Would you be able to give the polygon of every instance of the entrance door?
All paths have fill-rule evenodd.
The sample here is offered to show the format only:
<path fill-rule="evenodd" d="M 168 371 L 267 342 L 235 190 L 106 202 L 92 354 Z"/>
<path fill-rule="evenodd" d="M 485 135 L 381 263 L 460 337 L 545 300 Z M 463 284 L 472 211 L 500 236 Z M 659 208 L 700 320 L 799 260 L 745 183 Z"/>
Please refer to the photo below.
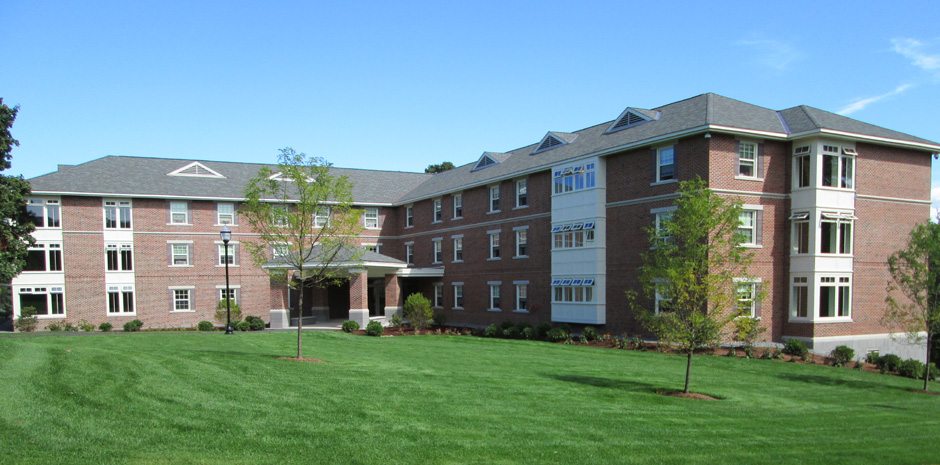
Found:
<path fill-rule="evenodd" d="M 370 317 L 385 316 L 385 287 L 384 278 L 377 278 L 368 280 L 368 303 L 369 315 Z"/>
<path fill-rule="evenodd" d="M 329 319 L 349 319 L 350 299 L 349 283 L 347 281 L 339 285 L 330 286 L 327 288 L 329 315 Z"/>
<path fill-rule="evenodd" d="M 300 286 L 299 282 L 295 279 L 294 286 L 288 288 L 289 296 L 289 322 L 290 326 L 296 326 L 298 319 L 298 309 L 300 292 L 303 292 L 303 325 L 310 325 L 316 323 L 316 318 L 313 312 L 313 286 L 309 284 L 305 286 Z"/>

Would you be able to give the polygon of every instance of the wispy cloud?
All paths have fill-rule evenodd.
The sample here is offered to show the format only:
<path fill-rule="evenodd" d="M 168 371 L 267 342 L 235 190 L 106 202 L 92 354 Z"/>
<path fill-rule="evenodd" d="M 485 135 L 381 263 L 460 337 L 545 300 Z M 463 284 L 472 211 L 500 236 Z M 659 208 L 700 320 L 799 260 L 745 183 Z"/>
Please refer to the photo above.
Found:
<path fill-rule="evenodd" d="M 872 104 L 891 97 L 899 95 L 914 87 L 913 84 L 903 84 L 890 91 L 879 95 L 868 97 L 860 98 L 853 101 L 838 111 L 839 114 L 844 115 L 849 115 L 855 113 L 864 109 L 868 106 Z"/>
<path fill-rule="evenodd" d="M 891 40 L 895 52 L 910 60 L 911 64 L 921 69 L 935 74 L 940 76 L 940 53 L 929 53 L 926 49 L 930 47 L 924 42 L 917 39 L 909 38 L 896 38 Z"/>
<path fill-rule="evenodd" d="M 757 53 L 756 60 L 761 65 L 780 71 L 786 70 L 792 63 L 802 58 L 803 54 L 792 45 L 786 42 L 778 40 L 760 38 L 762 39 L 750 39 L 737 41 L 737 45 L 748 47 Z"/>

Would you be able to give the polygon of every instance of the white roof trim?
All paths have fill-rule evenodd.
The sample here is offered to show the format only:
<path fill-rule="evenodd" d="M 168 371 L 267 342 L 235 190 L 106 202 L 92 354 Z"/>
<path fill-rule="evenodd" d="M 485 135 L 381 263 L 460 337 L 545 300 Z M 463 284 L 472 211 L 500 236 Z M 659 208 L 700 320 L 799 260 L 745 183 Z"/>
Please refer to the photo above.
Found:
<path fill-rule="evenodd" d="M 573 141 L 577 138 L 577 134 L 567 134 L 573 136 L 570 141 L 560 135 L 556 135 L 557 131 L 548 131 L 536 146 L 535 150 L 533 150 L 529 155 L 534 155 L 540 153 L 562 146 L 566 145 Z M 549 138 L 553 139 L 559 143 L 554 144 L 549 147 L 541 148 Z"/>
<path fill-rule="evenodd" d="M 611 133 L 630 128 L 635 127 L 651 120 L 648 116 L 632 107 L 628 107 L 621 112 L 621 113 L 611 124 L 605 132 L 605 133 Z M 644 121 L 624 125 L 620 127 L 615 127 L 627 116 L 628 112 L 642 119 Z"/>
<path fill-rule="evenodd" d="M 170 195 L 140 194 L 125 194 L 82 192 L 58 191 L 33 191 L 30 195 L 37 196 L 47 195 L 64 196 L 101 197 L 119 199 L 145 198 L 149 199 L 192 200 L 220 201 L 239 202 L 245 201 L 247 198 L 239 197 L 222 197 L 200 196 Z M 354 202 L 353 206 L 370 206 L 383 207 L 397 206 L 400 205 L 386 202 L 382 203 L 368 202 Z M 259 199 L 263 202 L 278 203 L 286 203 L 291 204 L 299 201 L 291 199 L 286 200 L 276 199 Z M 339 203 L 334 201 L 323 201 L 322 204 L 334 205 Z"/>
<path fill-rule="evenodd" d="M 193 162 L 182 167 L 167 174 L 169 176 L 199 177 L 210 178 L 218 178 L 225 179 L 225 176 L 207 167 L 203 164 L 199 162 Z M 207 171 L 210 174 L 188 174 L 183 172 L 196 166 L 199 169 Z"/>
<path fill-rule="evenodd" d="M 474 172 L 488 167 L 493 166 L 500 162 L 489 155 L 490 152 L 484 152 L 477 161 L 477 162 L 471 172 Z M 489 163 L 483 163 L 488 159 Z"/>
<path fill-rule="evenodd" d="M 444 277 L 444 268 L 401 268 L 396 273 L 397 276 L 408 277 Z"/>

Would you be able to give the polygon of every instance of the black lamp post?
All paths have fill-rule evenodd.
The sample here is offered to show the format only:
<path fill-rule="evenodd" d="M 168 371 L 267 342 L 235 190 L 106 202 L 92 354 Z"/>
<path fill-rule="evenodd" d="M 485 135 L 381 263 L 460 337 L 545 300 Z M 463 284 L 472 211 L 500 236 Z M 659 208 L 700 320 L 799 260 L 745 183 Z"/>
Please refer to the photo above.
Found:
<path fill-rule="evenodd" d="M 224 226 L 220 233 L 221 239 L 224 245 L 224 255 L 225 269 L 226 309 L 226 325 L 225 334 L 233 334 L 233 330 L 230 317 L 230 309 L 231 293 L 229 285 L 229 260 L 228 245 L 231 238 L 231 231 L 228 226 Z"/>

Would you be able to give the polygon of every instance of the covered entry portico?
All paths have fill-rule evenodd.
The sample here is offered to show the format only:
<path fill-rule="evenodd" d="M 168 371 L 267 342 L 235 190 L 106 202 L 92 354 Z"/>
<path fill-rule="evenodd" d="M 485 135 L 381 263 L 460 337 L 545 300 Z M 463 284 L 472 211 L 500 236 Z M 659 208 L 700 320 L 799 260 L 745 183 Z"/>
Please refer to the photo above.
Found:
<path fill-rule="evenodd" d="M 402 280 L 412 276 L 429 276 L 428 272 L 439 277 L 443 275 L 443 269 L 431 269 L 421 272 L 396 259 L 367 250 L 362 256 L 360 262 L 347 269 L 348 278 L 338 283 L 324 286 L 318 285 L 309 279 L 302 283 L 295 278 L 288 288 L 287 309 L 272 309 L 270 313 L 271 329 L 296 327 L 299 321 L 306 327 L 331 321 L 354 320 L 363 328 L 372 319 L 384 320 L 403 310 Z M 300 292 L 303 292 L 303 309 L 300 308 Z M 266 267 L 278 267 L 278 263 L 268 263 Z M 304 266 L 314 268 L 317 263 L 309 263 Z"/>

